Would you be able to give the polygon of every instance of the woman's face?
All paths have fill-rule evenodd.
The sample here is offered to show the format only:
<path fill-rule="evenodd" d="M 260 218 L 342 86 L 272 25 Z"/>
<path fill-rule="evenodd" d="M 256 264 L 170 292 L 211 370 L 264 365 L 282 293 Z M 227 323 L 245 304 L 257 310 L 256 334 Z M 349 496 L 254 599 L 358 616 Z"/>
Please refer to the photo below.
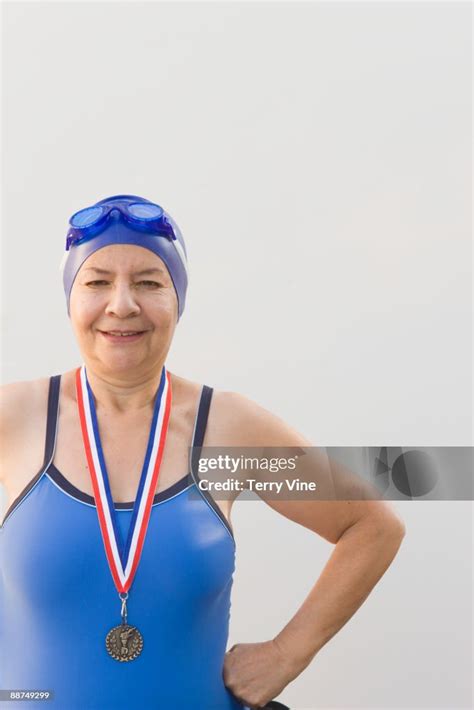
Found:
<path fill-rule="evenodd" d="M 133 370 L 138 376 L 149 374 L 162 367 L 169 349 L 177 320 L 178 307 L 176 293 L 170 276 L 163 261 L 150 250 L 132 245 L 110 245 L 100 249 L 87 258 L 77 274 L 70 294 L 70 313 L 71 323 L 80 349 L 86 363 L 90 363 L 99 373 L 111 375 Z M 135 335 L 119 335 L 127 332 Z"/>

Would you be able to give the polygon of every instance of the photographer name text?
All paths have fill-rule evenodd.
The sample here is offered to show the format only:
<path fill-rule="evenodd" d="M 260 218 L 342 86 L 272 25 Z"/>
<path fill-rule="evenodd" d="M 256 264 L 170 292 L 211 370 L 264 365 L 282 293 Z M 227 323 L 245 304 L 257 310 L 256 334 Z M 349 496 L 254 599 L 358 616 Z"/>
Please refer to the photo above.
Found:
<path fill-rule="evenodd" d="M 281 493 L 284 486 L 288 492 L 301 491 L 315 491 L 317 487 L 316 481 L 303 481 L 300 479 L 285 479 L 281 481 L 262 481 L 255 479 L 248 479 L 242 480 L 228 479 L 224 481 L 212 481 L 208 479 L 200 479 L 199 484 L 199 488 L 204 491 L 234 491 L 241 492 L 248 490 L 258 492 L 272 492 Z"/>

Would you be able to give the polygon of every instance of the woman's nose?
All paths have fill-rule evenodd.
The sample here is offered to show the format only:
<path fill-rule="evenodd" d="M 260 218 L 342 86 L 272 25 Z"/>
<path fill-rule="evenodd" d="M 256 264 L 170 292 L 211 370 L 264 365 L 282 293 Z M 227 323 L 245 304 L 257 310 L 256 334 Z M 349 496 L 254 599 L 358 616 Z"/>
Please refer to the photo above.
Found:
<path fill-rule="evenodd" d="M 135 298 L 135 294 L 128 284 L 114 284 L 110 292 L 110 297 L 106 309 L 106 314 L 113 314 L 119 317 L 123 318 L 140 312 L 140 308 Z"/>

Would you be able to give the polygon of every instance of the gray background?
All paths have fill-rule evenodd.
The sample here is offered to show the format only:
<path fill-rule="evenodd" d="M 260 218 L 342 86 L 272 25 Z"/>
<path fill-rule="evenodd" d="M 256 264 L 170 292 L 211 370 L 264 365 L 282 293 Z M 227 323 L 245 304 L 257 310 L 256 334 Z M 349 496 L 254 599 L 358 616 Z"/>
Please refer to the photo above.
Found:
<path fill-rule="evenodd" d="M 166 365 L 174 372 L 218 388 L 242 392 L 285 419 L 318 446 L 472 446 L 471 88 L 471 8 L 469 3 L 69 3 L 4 3 L 3 8 L 3 97 L 2 379 L 6 382 L 46 376 L 77 366 L 81 361 L 70 330 L 58 271 L 69 214 L 110 194 L 137 193 L 162 204 L 180 224 L 187 242 L 191 271 L 188 303 Z M 295 708 L 469 708 L 472 703 L 472 503 L 461 502 L 396 502 L 408 529 L 399 555 L 363 606 L 280 698 Z M 271 639 L 297 609 L 328 559 L 333 546 L 258 503 L 236 504 L 233 517 L 238 549 L 229 644 Z"/>

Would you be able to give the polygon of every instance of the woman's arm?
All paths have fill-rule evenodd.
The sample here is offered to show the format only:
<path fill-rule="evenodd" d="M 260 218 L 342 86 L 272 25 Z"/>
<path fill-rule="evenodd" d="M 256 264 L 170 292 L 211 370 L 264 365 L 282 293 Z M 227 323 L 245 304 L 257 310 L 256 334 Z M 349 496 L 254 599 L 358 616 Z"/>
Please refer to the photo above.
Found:
<path fill-rule="evenodd" d="M 272 641 L 261 644 L 237 644 L 227 653 L 224 677 L 227 685 L 238 698 L 259 707 L 278 695 L 287 684 L 301 673 L 318 652 L 357 611 L 394 559 L 405 533 L 405 525 L 390 504 L 380 500 L 315 500 L 289 500 L 276 496 L 264 498 L 267 504 L 283 516 L 309 529 L 335 545 L 330 557 L 310 592 L 296 613 Z M 248 399 L 233 393 L 226 393 L 228 397 L 227 405 L 233 414 L 233 430 L 239 446 L 288 447 L 309 447 L 309 442 L 280 419 Z M 311 455 L 314 480 L 328 490 L 333 483 L 340 498 L 346 484 L 348 490 L 354 490 L 351 471 L 329 458 L 315 447 Z"/>
<path fill-rule="evenodd" d="M 290 660 L 296 677 L 310 662 L 319 651 L 357 611 L 394 559 L 405 533 L 404 523 L 389 510 L 380 508 L 379 502 L 365 502 L 366 511 L 352 524 L 345 529 L 335 543 L 335 548 L 312 589 L 297 612 L 274 640 L 283 655 Z M 323 505 L 330 509 L 333 505 L 333 516 L 337 518 L 337 511 L 351 502 L 328 502 Z"/>

